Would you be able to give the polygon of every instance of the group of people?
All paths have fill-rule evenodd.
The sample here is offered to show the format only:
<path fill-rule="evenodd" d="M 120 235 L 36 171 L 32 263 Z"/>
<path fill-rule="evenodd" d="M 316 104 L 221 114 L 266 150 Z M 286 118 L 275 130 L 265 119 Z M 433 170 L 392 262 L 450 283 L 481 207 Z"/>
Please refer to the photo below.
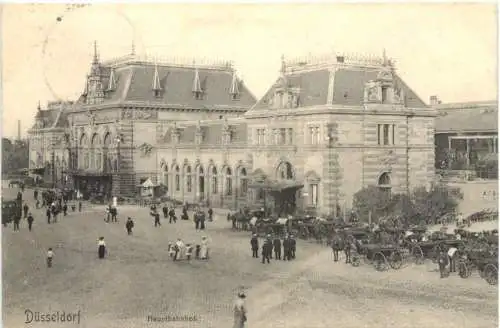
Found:
<path fill-rule="evenodd" d="M 200 260 L 208 260 L 209 254 L 208 240 L 206 236 L 203 236 L 200 244 L 189 243 L 185 244 L 179 237 L 174 244 L 171 242 L 168 243 L 168 252 L 170 257 L 175 261 L 186 259 L 187 261 L 191 260 L 193 249 L 195 252 L 195 259 Z"/>
<path fill-rule="evenodd" d="M 272 235 L 268 234 L 265 239 L 262 245 L 261 249 L 262 263 L 270 263 L 270 259 L 273 259 L 273 252 L 274 254 L 274 260 L 286 260 L 290 261 L 296 258 L 296 241 L 293 235 L 286 235 L 282 241 L 277 234 L 273 240 Z M 259 240 L 257 234 L 254 233 L 250 241 L 252 253 L 252 258 L 259 258 L 258 252 L 259 248 Z"/>

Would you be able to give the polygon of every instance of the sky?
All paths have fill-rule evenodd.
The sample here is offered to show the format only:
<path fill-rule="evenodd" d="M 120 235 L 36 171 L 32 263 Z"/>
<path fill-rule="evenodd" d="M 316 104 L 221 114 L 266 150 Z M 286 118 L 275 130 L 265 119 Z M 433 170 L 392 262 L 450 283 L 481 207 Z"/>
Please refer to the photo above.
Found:
<path fill-rule="evenodd" d="M 97 42 L 101 59 L 105 60 L 129 54 L 134 42 L 137 53 L 160 57 L 202 58 L 234 61 L 239 75 L 257 98 L 261 97 L 277 77 L 280 66 L 280 57 L 290 58 L 308 55 L 323 55 L 336 52 L 367 54 L 381 56 L 385 48 L 388 57 L 395 59 L 398 72 L 410 87 L 427 103 L 430 95 L 437 95 L 444 102 L 497 100 L 497 33 L 496 8 L 494 4 L 372 4 L 324 4 L 101 4 L 69 9 L 61 4 L 12 4 L 3 6 L 1 23 L 2 101 L 3 136 L 17 136 L 17 121 L 21 120 L 23 137 L 33 123 L 38 101 L 44 106 L 50 100 L 75 100 L 82 93 L 93 53 L 93 41 Z"/>

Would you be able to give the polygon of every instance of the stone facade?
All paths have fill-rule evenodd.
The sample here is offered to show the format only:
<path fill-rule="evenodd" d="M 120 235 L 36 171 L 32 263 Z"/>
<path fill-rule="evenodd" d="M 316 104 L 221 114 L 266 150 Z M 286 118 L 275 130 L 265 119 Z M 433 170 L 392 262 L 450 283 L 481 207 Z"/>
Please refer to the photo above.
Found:
<path fill-rule="evenodd" d="M 280 76 L 258 102 L 236 77 L 231 66 L 204 69 L 194 66 L 175 67 L 149 63 L 132 58 L 102 65 L 95 58 L 86 88 L 81 98 L 67 112 L 67 134 L 72 146 L 68 148 L 68 161 L 74 164 L 72 176 L 109 175 L 111 194 L 132 196 L 139 181 L 148 178 L 167 187 L 170 196 L 180 201 L 205 202 L 211 206 L 235 208 L 267 199 L 260 191 L 250 188 L 255 181 L 280 181 L 300 185 L 292 200 L 298 208 L 313 207 L 320 214 L 336 213 L 351 207 L 353 195 L 365 186 L 374 185 L 400 193 L 431 182 L 434 178 L 434 130 L 435 110 L 427 106 L 397 75 L 393 66 L 387 59 L 363 59 L 338 56 L 326 61 L 283 62 Z"/>

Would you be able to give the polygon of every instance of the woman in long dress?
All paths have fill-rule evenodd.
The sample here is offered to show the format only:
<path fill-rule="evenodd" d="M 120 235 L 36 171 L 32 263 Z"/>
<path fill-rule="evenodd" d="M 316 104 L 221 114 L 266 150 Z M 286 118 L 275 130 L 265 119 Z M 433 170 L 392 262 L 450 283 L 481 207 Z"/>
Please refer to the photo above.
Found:
<path fill-rule="evenodd" d="M 233 328 L 244 328 L 245 323 L 247 320 L 246 313 L 247 315 L 244 299 L 245 301 L 246 295 L 242 292 L 240 292 L 236 301 L 235 302 L 233 309 L 234 317 L 234 321 Z"/>
<path fill-rule="evenodd" d="M 103 259 L 105 257 L 106 249 L 106 245 L 104 239 L 104 237 L 100 237 L 98 241 L 98 253 L 99 259 Z"/>
<path fill-rule="evenodd" d="M 208 240 L 206 236 L 204 236 L 202 237 L 200 253 L 200 258 L 203 260 L 207 260 L 208 258 Z"/>

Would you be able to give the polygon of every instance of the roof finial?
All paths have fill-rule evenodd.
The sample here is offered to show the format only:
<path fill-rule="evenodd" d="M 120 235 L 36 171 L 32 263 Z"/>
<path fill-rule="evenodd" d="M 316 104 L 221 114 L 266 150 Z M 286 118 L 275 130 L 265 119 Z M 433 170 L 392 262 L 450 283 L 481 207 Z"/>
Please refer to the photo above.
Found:
<path fill-rule="evenodd" d="M 109 80 L 108 87 L 107 91 L 114 91 L 116 88 L 116 83 L 115 72 L 114 68 L 111 68 Z"/>
<path fill-rule="evenodd" d="M 161 86 L 159 77 L 157 61 L 156 56 L 155 58 L 155 67 L 153 81 L 153 85 L 152 89 L 155 91 L 157 91 L 161 90 Z"/>
<path fill-rule="evenodd" d="M 236 97 L 239 93 L 238 81 L 235 68 L 234 70 L 233 68 L 233 73 L 231 85 L 230 90 L 230 94 L 234 97 Z"/>
<path fill-rule="evenodd" d="M 383 66 L 388 66 L 389 63 L 386 55 L 386 50 L 387 49 L 383 48 Z"/>
<path fill-rule="evenodd" d="M 284 55 L 282 53 L 281 60 L 281 73 L 284 74 L 285 74 L 286 70 L 286 66 L 285 59 Z"/>
<path fill-rule="evenodd" d="M 98 63 L 98 62 L 99 58 L 98 60 L 97 44 L 96 40 L 94 40 L 94 50 L 93 63 Z"/>
<path fill-rule="evenodd" d="M 201 84 L 200 80 L 198 67 L 196 66 L 195 61 L 196 60 L 193 60 L 193 64 L 195 67 L 195 74 L 193 82 L 192 91 L 193 93 L 198 94 L 202 92 Z"/>
<path fill-rule="evenodd" d="M 41 109 L 41 105 L 40 100 L 38 101 L 37 110 L 40 111 Z"/>

